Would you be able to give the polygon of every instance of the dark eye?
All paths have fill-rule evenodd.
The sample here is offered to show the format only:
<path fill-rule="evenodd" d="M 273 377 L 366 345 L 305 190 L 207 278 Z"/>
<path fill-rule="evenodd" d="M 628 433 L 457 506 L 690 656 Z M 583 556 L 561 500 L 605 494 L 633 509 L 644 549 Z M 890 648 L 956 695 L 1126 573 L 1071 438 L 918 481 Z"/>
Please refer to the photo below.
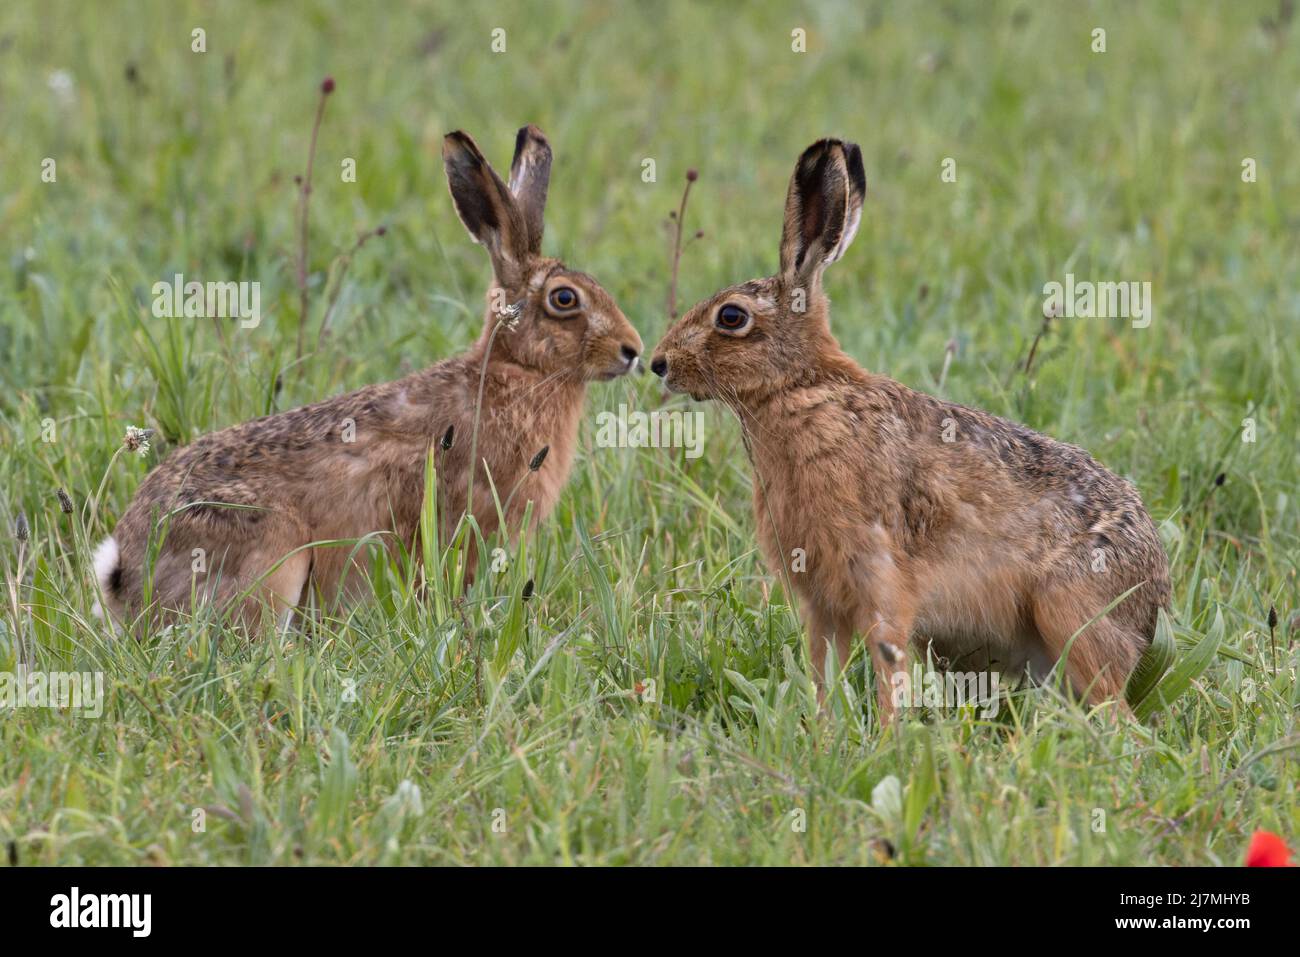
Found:
<path fill-rule="evenodd" d="M 750 317 L 747 311 L 739 306 L 732 304 L 726 304 L 718 311 L 715 322 L 719 329 L 732 332 L 744 329 L 750 321 Z"/>
<path fill-rule="evenodd" d="M 549 292 L 548 301 L 551 308 L 559 312 L 566 312 L 574 310 L 578 306 L 579 300 L 578 295 L 572 287 L 558 287 Z"/>

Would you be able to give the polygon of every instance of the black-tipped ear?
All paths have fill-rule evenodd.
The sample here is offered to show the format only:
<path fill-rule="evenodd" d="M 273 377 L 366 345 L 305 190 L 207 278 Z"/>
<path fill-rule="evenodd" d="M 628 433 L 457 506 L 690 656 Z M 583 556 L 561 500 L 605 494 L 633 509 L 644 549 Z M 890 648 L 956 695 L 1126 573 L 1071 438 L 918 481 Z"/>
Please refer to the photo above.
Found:
<path fill-rule="evenodd" d="M 472 138 L 467 133 L 456 131 L 444 137 L 443 157 L 449 187 L 457 213 L 473 239 L 488 248 L 499 281 L 510 281 L 528 254 L 527 228 L 515 199 L 485 158 Z"/>
<path fill-rule="evenodd" d="M 530 253 L 540 254 L 544 224 L 544 213 L 552 160 L 550 144 L 540 129 L 530 124 L 518 130 L 509 183 L 509 189 L 518 204 L 527 232 L 527 243 Z"/>
<path fill-rule="evenodd" d="M 780 253 L 780 274 L 788 281 L 803 284 L 816 283 L 824 266 L 841 258 L 859 227 L 866 186 L 865 175 L 860 149 L 854 144 L 832 139 L 823 139 L 810 146 L 798 160 L 788 188 Z"/>

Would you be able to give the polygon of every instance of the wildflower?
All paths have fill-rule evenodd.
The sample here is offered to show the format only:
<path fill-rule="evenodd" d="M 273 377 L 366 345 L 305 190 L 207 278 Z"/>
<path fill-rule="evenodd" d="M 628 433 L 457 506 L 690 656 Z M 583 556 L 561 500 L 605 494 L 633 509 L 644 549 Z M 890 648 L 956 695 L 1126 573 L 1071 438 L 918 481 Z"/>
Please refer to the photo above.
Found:
<path fill-rule="evenodd" d="M 519 316 L 520 316 L 525 301 L 522 300 L 516 303 L 506 304 L 499 309 L 499 315 L 502 317 L 500 323 L 509 331 L 513 331 L 517 328 Z"/>
<path fill-rule="evenodd" d="M 1253 835 L 1246 855 L 1245 866 L 1252 867 L 1284 867 L 1291 866 L 1290 861 L 1291 853 L 1282 838 L 1276 834 L 1266 831 L 1256 831 Z"/>
<path fill-rule="evenodd" d="M 149 440 L 153 433 L 153 429 L 144 429 L 133 426 L 128 426 L 123 441 L 123 447 L 132 452 L 136 452 L 142 457 L 146 455 L 150 448 Z"/>

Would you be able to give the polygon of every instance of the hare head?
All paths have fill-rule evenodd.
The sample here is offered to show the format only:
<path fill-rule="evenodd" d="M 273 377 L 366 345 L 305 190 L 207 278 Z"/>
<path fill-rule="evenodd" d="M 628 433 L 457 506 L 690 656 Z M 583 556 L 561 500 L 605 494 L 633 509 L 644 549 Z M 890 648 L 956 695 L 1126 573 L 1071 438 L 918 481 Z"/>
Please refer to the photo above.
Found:
<path fill-rule="evenodd" d="M 855 144 L 825 138 L 811 145 L 799 158 L 789 185 L 780 248 L 780 269 L 776 275 L 731 286 L 695 306 L 666 332 L 650 365 L 671 391 L 687 393 L 696 399 L 746 400 L 798 384 L 819 368 L 818 357 L 835 345 L 829 330 L 829 304 L 821 286 L 824 267 L 843 256 L 859 225 L 865 192 L 865 177 L 861 153 Z"/>
<path fill-rule="evenodd" d="M 550 145 L 540 130 L 530 125 L 519 130 L 508 185 L 496 174 L 470 135 L 458 130 L 444 137 L 443 154 L 450 191 L 458 214 L 474 241 L 487 248 L 495 276 L 488 294 L 484 340 L 492 339 L 494 355 L 544 374 L 571 375 L 577 381 L 611 379 L 633 369 L 642 350 L 641 339 L 611 297 L 592 276 L 571 269 L 557 259 L 541 256 L 543 221 L 552 157 Z M 494 338 L 493 331 L 500 324 L 505 326 Z"/>

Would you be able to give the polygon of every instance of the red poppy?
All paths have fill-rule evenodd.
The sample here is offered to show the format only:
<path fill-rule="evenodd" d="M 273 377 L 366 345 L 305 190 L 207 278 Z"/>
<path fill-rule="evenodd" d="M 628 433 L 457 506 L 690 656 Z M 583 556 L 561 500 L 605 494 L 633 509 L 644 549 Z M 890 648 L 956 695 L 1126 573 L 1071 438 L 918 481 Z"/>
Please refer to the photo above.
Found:
<path fill-rule="evenodd" d="M 1281 837 L 1273 833 L 1265 831 L 1256 831 L 1253 835 L 1246 856 L 1245 864 L 1249 867 L 1285 867 L 1290 866 L 1291 853 Z"/>

